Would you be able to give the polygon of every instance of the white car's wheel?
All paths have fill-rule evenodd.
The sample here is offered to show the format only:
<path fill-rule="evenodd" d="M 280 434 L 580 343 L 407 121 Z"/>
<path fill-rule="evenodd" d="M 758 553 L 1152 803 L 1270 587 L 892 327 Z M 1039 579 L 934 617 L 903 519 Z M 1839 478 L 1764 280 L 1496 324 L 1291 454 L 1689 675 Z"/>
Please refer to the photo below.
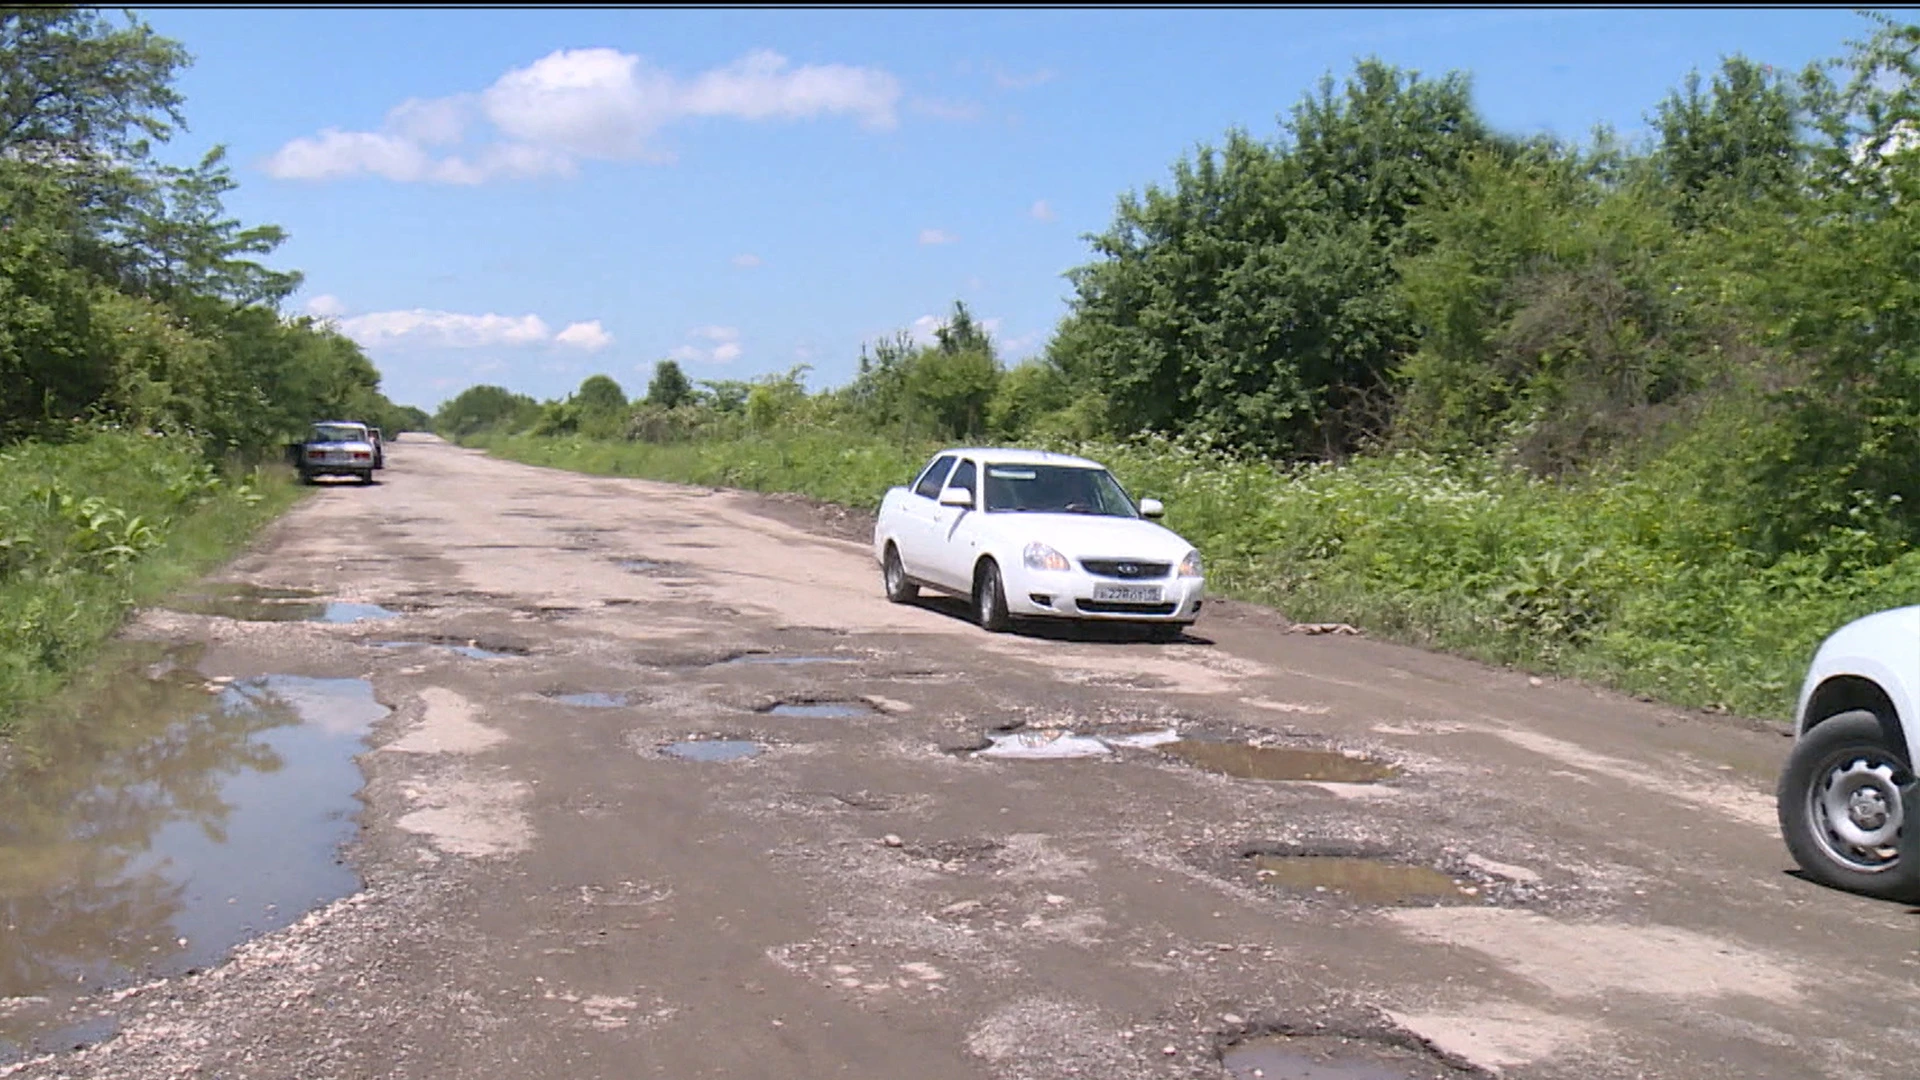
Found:
<path fill-rule="evenodd" d="M 1898 753 L 1881 718 L 1863 709 L 1832 717 L 1814 726 L 1795 746 L 1778 787 L 1778 812 L 1784 838 L 1795 860 L 1809 876 L 1828 886 L 1883 899 L 1920 903 L 1920 861 L 1911 856 L 1911 832 L 1920 822 L 1912 821 L 1914 784 L 1911 767 Z"/>
<path fill-rule="evenodd" d="M 989 632 L 1000 633 L 1011 628 L 1011 619 L 1005 599 L 1001 576 L 996 563 L 989 559 L 984 559 L 976 569 L 973 600 L 976 618 L 980 626 Z"/>
<path fill-rule="evenodd" d="M 883 574 L 887 597 L 891 602 L 899 604 L 910 603 L 919 597 L 919 589 L 907 576 L 895 546 L 890 542 L 886 547 L 883 564 Z"/>

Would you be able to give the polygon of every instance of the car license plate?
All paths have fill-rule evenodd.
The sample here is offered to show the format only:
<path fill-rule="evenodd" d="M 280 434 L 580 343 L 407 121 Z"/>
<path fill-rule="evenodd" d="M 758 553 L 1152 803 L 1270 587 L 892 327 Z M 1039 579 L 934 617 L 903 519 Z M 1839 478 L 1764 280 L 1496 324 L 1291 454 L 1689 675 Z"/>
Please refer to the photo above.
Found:
<path fill-rule="evenodd" d="M 1162 596 L 1161 587 L 1144 585 L 1112 585 L 1102 584 L 1095 587 L 1093 598 L 1097 601 L 1103 601 L 1129 603 L 1160 603 Z"/>

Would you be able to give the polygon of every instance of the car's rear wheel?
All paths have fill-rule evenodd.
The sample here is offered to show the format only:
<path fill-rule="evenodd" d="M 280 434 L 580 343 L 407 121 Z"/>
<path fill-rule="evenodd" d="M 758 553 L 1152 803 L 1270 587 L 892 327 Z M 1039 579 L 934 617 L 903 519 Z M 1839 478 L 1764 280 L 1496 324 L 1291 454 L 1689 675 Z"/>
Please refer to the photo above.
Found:
<path fill-rule="evenodd" d="M 887 597 L 891 602 L 899 604 L 910 603 L 919 597 L 919 589 L 907 576 L 895 545 L 890 542 L 886 548 L 883 563 L 883 573 Z"/>
<path fill-rule="evenodd" d="M 1903 850 L 1903 832 L 1915 789 L 1911 767 L 1896 748 L 1887 724 L 1872 712 L 1861 710 L 1837 715 L 1818 724 L 1798 741 L 1782 774 L 1777 794 L 1779 819 L 1788 848 L 1804 872 L 1824 885 L 1882 899 L 1920 903 L 1920 862 Z"/>
<path fill-rule="evenodd" d="M 1001 576 L 996 563 L 989 558 L 981 562 L 976 570 L 973 594 L 976 619 L 983 629 L 993 633 L 1006 632 L 1011 626 L 1011 619 L 1005 599 Z"/>

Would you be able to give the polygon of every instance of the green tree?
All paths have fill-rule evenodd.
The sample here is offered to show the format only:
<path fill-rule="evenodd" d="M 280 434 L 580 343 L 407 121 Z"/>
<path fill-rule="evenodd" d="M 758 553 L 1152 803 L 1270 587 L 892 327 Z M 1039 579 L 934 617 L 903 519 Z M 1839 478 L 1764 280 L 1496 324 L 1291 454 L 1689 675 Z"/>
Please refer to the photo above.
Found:
<path fill-rule="evenodd" d="M 645 399 L 646 403 L 659 408 L 670 409 L 689 402 L 693 395 L 693 386 L 677 362 L 669 358 L 656 362 L 653 375 L 648 386 Z"/>

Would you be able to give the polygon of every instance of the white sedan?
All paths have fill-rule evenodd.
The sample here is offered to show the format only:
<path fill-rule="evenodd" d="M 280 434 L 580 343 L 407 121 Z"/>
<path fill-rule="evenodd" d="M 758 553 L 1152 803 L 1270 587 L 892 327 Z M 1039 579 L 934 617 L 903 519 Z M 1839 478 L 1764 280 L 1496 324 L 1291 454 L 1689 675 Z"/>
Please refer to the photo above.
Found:
<path fill-rule="evenodd" d="M 1200 555 L 1190 543 L 1153 521 L 1164 512 L 1156 499 L 1135 503 L 1106 468 L 1087 459 L 1033 451 L 1002 449 L 951 449 L 935 456 L 911 485 L 893 488 L 883 498 L 873 539 L 890 601 L 910 603 L 922 587 L 971 600 L 979 625 L 993 633 L 1008 629 L 1015 618 L 1056 618 L 1144 623 L 1162 640 L 1173 640 L 1198 617 L 1205 595 Z"/>
<path fill-rule="evenodd" d="M 1920 902 L 1920 822 L 1906 816 L 1917 811 L 1913 750 L 1920 745 L 1920 605 L 1872 614 L 1843 626 L 1822 643 L 1803 682 L 1796 714 L 1796 742 L 1778 784 L 1778 813 L 1787 847 L 1807 875 L 1829 886 L 1895 901 Z"/>

